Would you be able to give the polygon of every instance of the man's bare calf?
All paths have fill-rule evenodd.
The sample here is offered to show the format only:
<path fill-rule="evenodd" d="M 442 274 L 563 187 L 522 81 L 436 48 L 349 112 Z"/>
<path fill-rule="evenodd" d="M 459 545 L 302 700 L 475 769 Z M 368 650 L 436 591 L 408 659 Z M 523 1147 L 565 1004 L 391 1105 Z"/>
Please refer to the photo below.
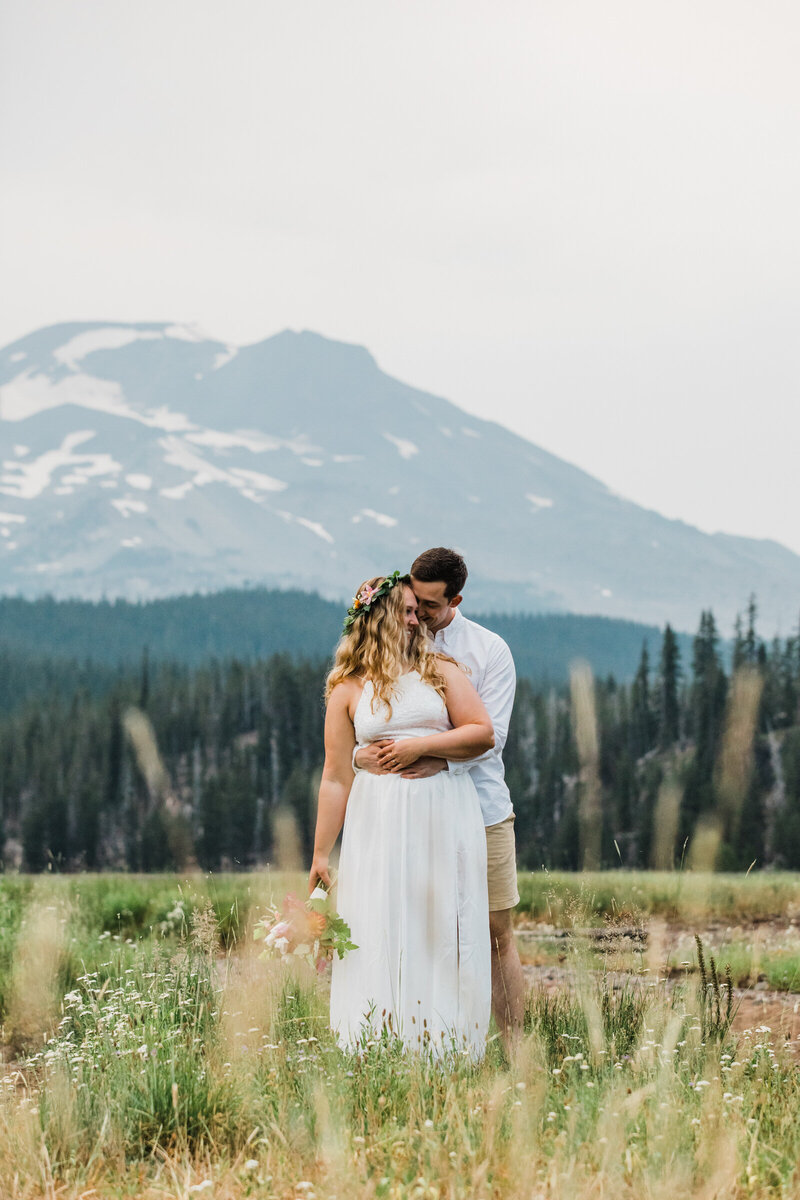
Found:
<path fill-rule="evenodd" d="M 523 972 L 514 935 L 511 909 L 490 912 L 492 995 L 492 1012 L 507 1050 L 512 1050 L 521 1036 L 523 1027 L 525 991 Z"/>

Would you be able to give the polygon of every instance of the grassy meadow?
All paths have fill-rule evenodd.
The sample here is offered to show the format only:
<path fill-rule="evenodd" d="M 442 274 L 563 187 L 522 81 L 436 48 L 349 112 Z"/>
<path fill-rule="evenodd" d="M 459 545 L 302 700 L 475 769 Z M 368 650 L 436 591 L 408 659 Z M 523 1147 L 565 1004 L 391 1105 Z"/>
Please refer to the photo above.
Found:
<path fill-rule="evenodd" d="M 791 1010 L 800 1006 L 798 878 L 790 875 L 562 874 L 521 875 L 520 944 L 531 982 L 524 1040 L 511 1062 L 495 1035 L 480 1066 L 457 1056 L 446 1067 L 401 1054 L 390 1043 L 368 1042 L 358 1056 L 341 1053 L 327 1029 L 327 983 L 310 972 L 259 959 L 249 931 L 266 904 L 304 887 L 301 875 L 0 877 L 0 1013 L 4 1061 L 0 1102 L 0 1196 L 5 1197 L 319 1197 L 439 1198 L 800 1196 L 800 1073 L 795 1043 L 773 1024 L 741 1021 L 742 992 L 727 993 L 726 962 L 735 988 L 764 978 Z M 537 976 L 539 963 L 558 962 L 558 987 Z M 700 978 L 695 932 L 703 938 L 706 976 Z"/>

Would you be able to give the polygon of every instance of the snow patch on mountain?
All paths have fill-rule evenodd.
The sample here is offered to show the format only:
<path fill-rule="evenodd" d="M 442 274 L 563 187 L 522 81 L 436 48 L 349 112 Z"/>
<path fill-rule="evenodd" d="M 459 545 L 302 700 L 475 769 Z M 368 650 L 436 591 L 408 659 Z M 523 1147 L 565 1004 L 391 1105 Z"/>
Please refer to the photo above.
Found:
<path fill-rule="evenodd" d="M 74 454 L 76 448 L 95 437 L 95 431 L 75 431 L 66 436 L 58 449 L 46 452 L 29 462 L 6 460 L 3 464 L 5 473 L 0 476 L 0 494 L 8 495 L 27 500 L 40 496 L 50 485 L 56 472 L 67 466 L 74 467 L 82 474 L 95 475 L 121 471 L 121 465 L 107 453 L 89 454 Z"/>
<path fill-rule="evenodd" d="M 382 526 L 388 528 L 392 528 L 398 524 L 397 519 L 369 508 L 362 508 L 359 513 L 352 518 L 352 523 L 358 523 L 365 517 L 370 519 Z"/>
<path fill-rule="evenodd" d="M 127 518 L 134 514 L 142 514 L 148 512 L 148 505 L 142 501 L 129 497 L 111 500 L 111 504 L 123 517 Z"/>
<path fill-rule="evenodd" d="M 123 327 L 105 326 L 86 331 L 72 338 L 53 352 L 55 360 L 73 370 L 78 372 L 80 361 L 89 354 L 102 350 L 112 350 L 121 348 L 140 340 L 159 340 L 163 335 L 159 332 L 137 329 L 133 327 Z"/>
<path fill-rule="evenodd" d="M 282 491 L 288 486 L 286 482 L 260 472 L 253 471 L 245 468 L 233 467 L 227 470 L 212 463 L 188 446 L 185 440 L 175 437 L 158 439 L 165 452 L 163 461 L 193 475 L 191 483 L 198 488 L 214 483 L 220 483 L 235 487 L 244 495 L 251 499 L 257 499 L 260 491 Z"/>
<path fill-rule="evenodd" d="M 261 491 L 278 492 L 286 489 L 287 483 L 262 473 L 243 468 L 232 468 L 231 473 L 234 477 L 240 479 L 245 483 Z"/>
<path fill-rule="evenodd" d="M 279 449 L 281 445 L 280 439 L 256 433 L 243 433 L 239 432 L 231 433 L 208 429 L 204 429 L 198 432 L 187 433 L 186 440 L 198 445 L 212 447 L 216 449 L 224 449 L 245 448 L 255 453 L 259 453 Z"/>
<path fill-rule="evenodd" d="M 192 343 L 200 343 L 212 340 L 197 325 L 185 324 L 172 324 L 164 328 L 164 336 L 176 340 L 184 341 Z"/>
<path fill-rule="evenodd" d="M 232 346 L 227 346 L 224 351 L 218 352 L 215 357 L 212 366 L 212 370 L 218 370 L 234 359 L 238 352 L 238 347 Z"/>
<path fill-rule="evenodd" d="M 188 481 L 175 486 L 160 489 L 160 494 L 166 498 L 176 500 L 183 500 L 189 492 L 193 490 L 195 484 L 191 481 Z"/>
<path fill-rule="evenodd" d="M 409 459 L 419 453 L 419 448 L 412 441 L 394 436 L 390 434 L 384 433 L 383 435 L 385 439 L 395 446 L 402 459 Z"/>
<path fill-rule="evenodd" d="M 294 517 L 296 522 L 309 530 L 317 536 L 329 543 L 333 543 L 335 539 L 331 535 L 320 523 L 301 517 Z"/>
<path fill-rule="evenodd" d="M 96 378 L 82 373 L 76 373 L 55 381 L 44 375 L 26 372 L 10 383 L 0 388 L 0 421 L 22 422 L 47 411 L 69 405 L 135 421 L 149 427 L 175 432 L 194 428 L 183 414 L 171 412 L 166 406 L 147 412 L 139 412 L 127 402 L 120 384 L 114 381 Z"/>

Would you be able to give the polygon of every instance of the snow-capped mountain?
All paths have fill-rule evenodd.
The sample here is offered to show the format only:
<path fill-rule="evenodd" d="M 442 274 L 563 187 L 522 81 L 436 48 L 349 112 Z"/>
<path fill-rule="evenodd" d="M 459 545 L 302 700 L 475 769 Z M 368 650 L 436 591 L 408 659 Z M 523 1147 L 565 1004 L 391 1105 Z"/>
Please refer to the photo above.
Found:
<path fill-rule="evenodd" d="M 29 595 L 146 597 L 259 582 L 314 589 L 327 596 L 348 597 L 362 577 L 407 565 L 425 545 L 446 544 L 462 548 L 471 569 L 470 608 L 525 611 L 548 609 L 617 616 L 694 628 L 702 607 L 713 607 L 724 628 L 755 591 L 765 628 L 790 627 L 800 606 L 800 558 L 776 543 L 704 533 L 623 500 L 595 479 L 497 425 L 469 416 L 448 401 L 416 390 L 383 374 L 367 351 L 310 333 L 286 332 L 238 350 L 179 325 L 84 323 L 43 328 L 0 351 L 0 591 Z"/>

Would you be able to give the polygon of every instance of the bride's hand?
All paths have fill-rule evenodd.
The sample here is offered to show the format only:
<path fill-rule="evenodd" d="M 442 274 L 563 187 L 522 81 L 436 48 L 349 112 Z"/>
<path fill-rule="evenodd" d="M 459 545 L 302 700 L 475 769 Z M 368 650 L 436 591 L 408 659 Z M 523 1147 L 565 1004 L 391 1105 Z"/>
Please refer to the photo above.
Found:
<path fill-rule="evenodd" d="M 331 881 L 328 867 L 329 857 L 315 853 L 309 876 L 309 885 L 308 887 L 309 895 L 320 882 L 330 889 Z"/>
<path fill-rule="evenodd" d="M 418 760 L 421 755 L 420 739 L 414 738 L 408 738 L 395 741 L 380 751 L 378 755 L 378 762 L 381 769 L 390 773 L 401 773 Z"/>

